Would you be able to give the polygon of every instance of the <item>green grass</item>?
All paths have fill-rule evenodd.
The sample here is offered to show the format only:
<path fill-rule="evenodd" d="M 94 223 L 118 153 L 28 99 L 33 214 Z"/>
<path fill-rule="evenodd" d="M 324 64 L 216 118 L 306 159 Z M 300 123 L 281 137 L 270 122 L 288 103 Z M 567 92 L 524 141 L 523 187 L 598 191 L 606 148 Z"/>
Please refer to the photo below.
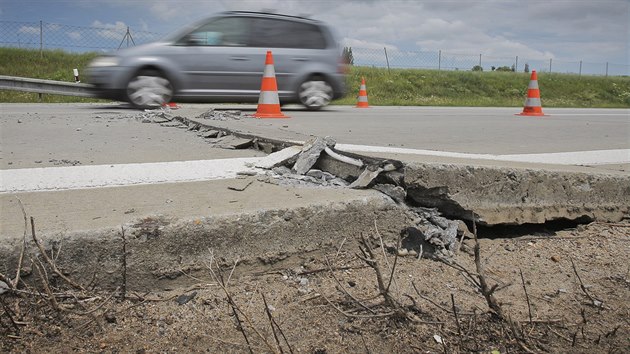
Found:
<path fill-rule="evenodd" d="M 348 78 L 348 95 L 335 102 L 339 104 L 356 104 L 361 78 L 365 76 L 369 105 L 454 106 L 516 107 L 522 106 L 527 95 L 527 89 L 530 78 L 530 73 L 453 71 L 446 71 L 411 69 L 398 69 L 389 71 L 381 68 L 351 67 Z M 630 107 L 630 77 L 604 77 L 538 73 L 538 79 L 543 107 L 570 107 L 625 108 Z"/>
<path fill-rule="evenodd" d="M 370 105 L 440 106 L 522 107 L 526 97 L 530 73 L 496 72 L 445 71 L 414 69 L 397 69 L 389 71 L 387 69 L 363 67 L 351 67 L 347 80 L 349 93 L 343 98 L 334 102 L 338 104 L 355 105 L 362 76 L 365 77 Z M 630 107 L 630 77 L 602 77 L 539 73 L 538 79 L 543 107 L 573 107 L 626 108 Z M 44 51 L 41 56 L 39 51 L 13 48 L 0 48 L 0 75 L 18 76 L 74 82 L 72 69 L 77 68 L 80 74 L 97 53 L 87 53 L 77 54 L 60 51 Z M 0 91 L 0 102 L 39 102 L 39 95 L 14 91 Z M 97 100 L 67 96 L 44 95 L 42 102 L 92 102 Z"/>
<path fill-rule="evenodd" d="M 45 50 L 40 54 L 39 50 L 13 48 L 0 48 L 0 75 L 26 77 L 61 81 L 74 82 L 73 68 L 78 68 L 80 76 L 90 61 L 98 55 L 97 53 L 83 53 L 79 54 L 66 52 L 58 50 L 51 51 Z M 50 103 L 73 102 L 96 102 L 101 101 L 95 99 L 55 95 L 42 95 L 41 101 L 38 94 L 24 92 L 0 90 L 0 102 L 14 102 L 19 103 L 42 102 Z"/>

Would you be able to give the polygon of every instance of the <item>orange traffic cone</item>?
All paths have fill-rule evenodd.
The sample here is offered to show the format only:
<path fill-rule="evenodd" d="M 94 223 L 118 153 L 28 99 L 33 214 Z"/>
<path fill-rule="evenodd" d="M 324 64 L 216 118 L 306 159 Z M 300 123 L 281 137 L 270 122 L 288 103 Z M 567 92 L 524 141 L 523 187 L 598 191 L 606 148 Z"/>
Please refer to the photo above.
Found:
<path fill-rule="evenodd" d="M 167 102 L 169 103 L 164 103 L 163 102 L 162 107 L 166 108 L 167 107 L 171 109 L 178 109 L 181 107 L 176 104 L 177 103 L 171 102 Z"/>
<path fill-rule="evenodd" d="M 529 116 L 544 116 L 544 113 L 542 111 L 540 95 L 538 84 L 536 71 L 534 69 L 531 75 L 530 82 L 528 88 L 528 95 L 526 100 L 524 106 L 523 112 L 516 115 Z"/>
<path fill-rule="evenodd" d="M 362 76 L 362 80 L 359 93 L 358 101 L 356 107 L 357 108 L 369 108 L 367 93 L 365 81 L 365 80 Z"/>
<path fill-rule="evenodd" d="M 256 113 L 252 116 L 259 118 L 290 118 L 281 112 L 279 100 L 277 84 L 272 53 L 271 51 L 267 51 L 265 63 L 265 67 L 261 85 L 260 94 Z"/>

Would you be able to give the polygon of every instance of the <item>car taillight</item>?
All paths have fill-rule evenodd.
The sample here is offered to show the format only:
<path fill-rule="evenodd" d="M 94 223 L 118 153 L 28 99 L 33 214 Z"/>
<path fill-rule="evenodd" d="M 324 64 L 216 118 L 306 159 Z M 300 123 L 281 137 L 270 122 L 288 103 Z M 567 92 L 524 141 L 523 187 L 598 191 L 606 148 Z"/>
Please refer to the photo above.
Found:
<path fill-rule="evenodd" d="M 345 63 L 345 61 L 343 57 L 340 57 L 338 63 L 338 73 L 346 75 L 349 71 L 349 67 L 347 63 Z"/>

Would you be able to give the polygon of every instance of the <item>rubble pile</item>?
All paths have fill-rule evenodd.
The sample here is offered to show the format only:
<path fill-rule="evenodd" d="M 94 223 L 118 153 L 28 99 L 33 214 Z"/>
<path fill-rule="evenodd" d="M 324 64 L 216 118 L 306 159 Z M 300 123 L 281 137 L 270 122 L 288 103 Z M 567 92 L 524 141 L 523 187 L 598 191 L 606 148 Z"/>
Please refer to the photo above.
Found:
<path fill-rule="evenodd" d="M 216 120 L 222 121 L 231 120 L 239 120 L 245 117 L 250 117 L 246 114 L 239 110 L 216 110 L 212 108 L 207 111 L 201 114 L 196 117 L 197 119 Z"/>
<path fill-rule="evenodd" d="M 464 235 L 468 231 L 465 224 L 442 217 L 436 208 L 424 208 L 407 205 L 404 184 L 400 177 L 400 170 L 404 167 L 399 161 L 364 158 L 362 159 L 346 155 L 334 149 L 336 142 L 332 137 L 314 137 L 305 143 L 301 148 L 291 147 L 275 153 L 282 156 L 277 159 L 272 159 L 273 163 L 261 163 L 254 167 L 267 169 L 265 182 L 281 184 L 286 183 L 344 188 L 372 188 L 390 197 L 408 213 L 414 224 L 401 230 L 401 245 L 389 244 L 388 249 L 392 252 L 398 252 L 399 256 L 413 256 L 429 258 L 451 258 L 458 245 L 458 236 Z M 335 172 L 343 170 L 354 170 L 354 175 L 342 178 Z"/>
<path fill-rule="evenodd" d="M 245 137 L 204 125 L 198 120 L 238 120 L 249 116 L 238 110 L 219 110 L 211 109 L 199 115 L 193 120 L 173 115 L 169 107 L 154 110 L 147 110 L 133 117 L 145 123 L 155 123 L 168 127 L 176 127 L 192 131 L 205 140 L 213 147 L 228 149 L 238 149 L 255 148 L 271 154 L 264 160 L 252 166 L 264 171 L 257 176 L 259 181 L 280 185 L 295 185 L 315 187 L 364 189 L 371 188 L 381 192 L 389 197 L 408 213 L 414 224 L 401 230 L 401 246 L 389 245 L 388 249 L 393 253 L 397 249 L 400 256 L 413 256 L 429 258 L 441 257 L 450 258 L 457 246 L 458 236 L 468 231 L 465 224 L 442 217 L 437 209 L 423 208 L 409 205 L 402 171 L 404 167 L 400 161 L 379 159 L 342 152 L 335 149 L 336 141 L 331 137 L 313 137 L 301 146 L 290 146 L 279 151 L 272 152 L 277 147 L 270 143 L 264 143 L 253 137 Z"/>

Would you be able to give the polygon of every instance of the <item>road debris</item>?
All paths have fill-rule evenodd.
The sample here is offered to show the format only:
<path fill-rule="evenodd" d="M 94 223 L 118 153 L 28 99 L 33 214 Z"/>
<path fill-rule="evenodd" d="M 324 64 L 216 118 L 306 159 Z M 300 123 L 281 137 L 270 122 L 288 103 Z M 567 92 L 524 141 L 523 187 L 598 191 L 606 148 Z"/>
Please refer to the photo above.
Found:
<path fill-rule="evenodd" d="M 311 139 L 304 144 L 301 152 L 292 168 L 295 173 L 302 175 L 306 174 L 316 163 L 324 149 L 335 145 L 336 141 L 331 137 L 317 137 Z"/>
<path fill-rule="evenodd" d="M 236 178 L 238 179 L 233 180 L 227 188 L 230 190 L 239 191 L 244 191 L 248 187 L 255 181 L 252 179 L 248 179 L 240 178 L 242 179 Z"/>

